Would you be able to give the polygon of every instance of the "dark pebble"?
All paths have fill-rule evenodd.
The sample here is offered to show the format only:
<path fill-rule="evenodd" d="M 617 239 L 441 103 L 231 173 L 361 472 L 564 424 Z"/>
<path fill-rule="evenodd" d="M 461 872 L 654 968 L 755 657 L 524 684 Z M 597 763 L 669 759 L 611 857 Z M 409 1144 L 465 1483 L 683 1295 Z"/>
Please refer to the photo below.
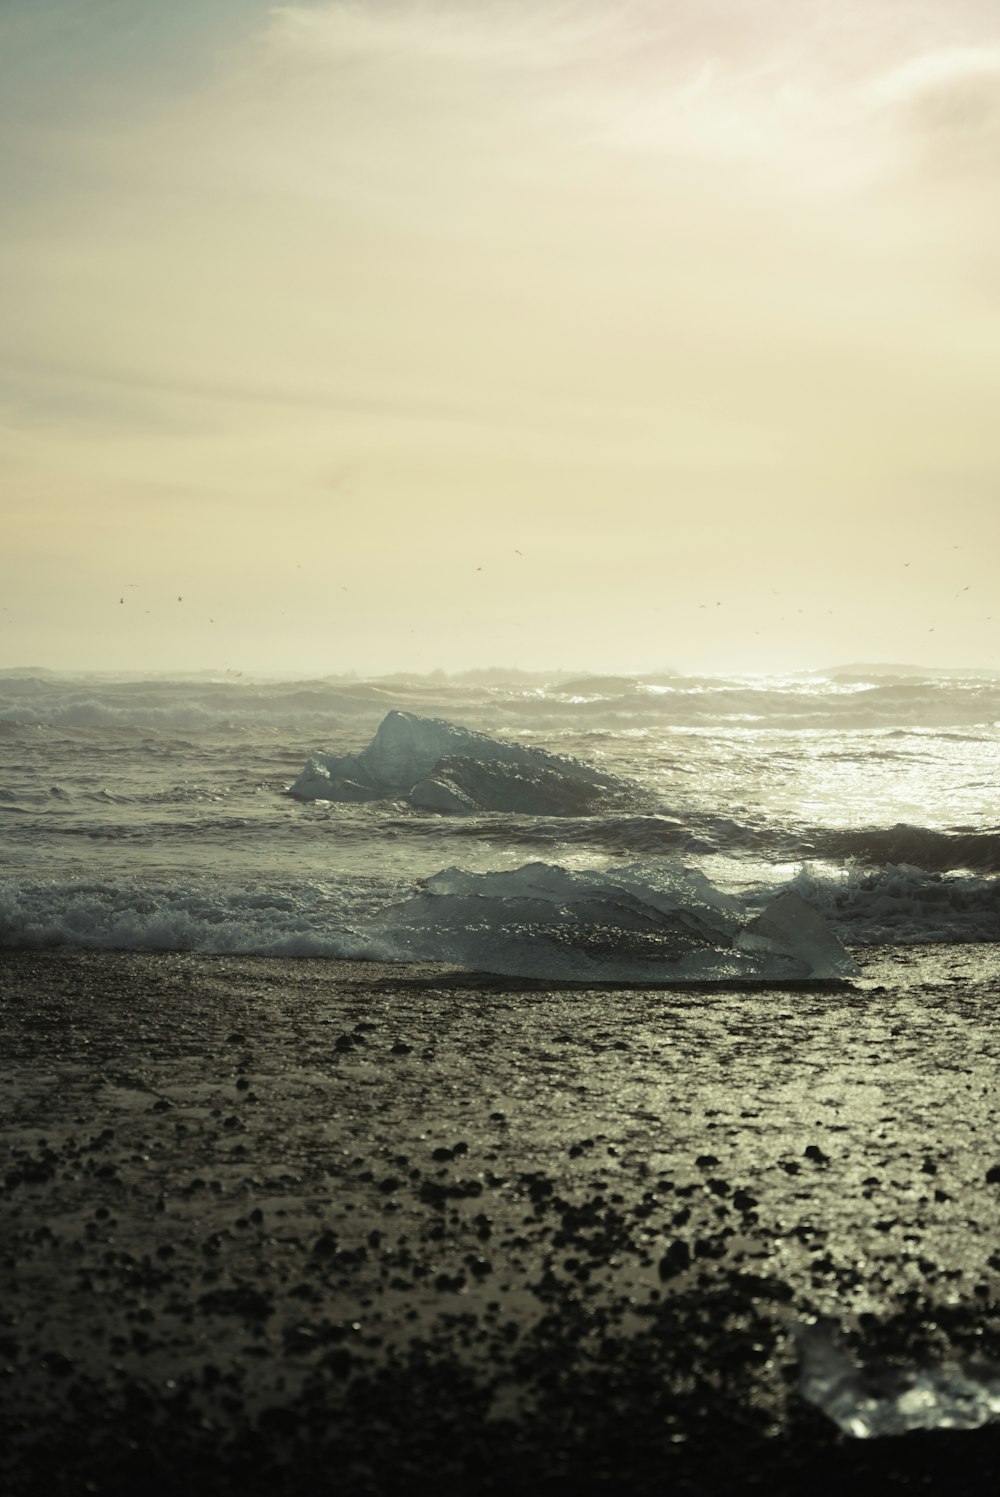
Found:
<path fill-rule="evenodd" d="M 692 1259 L 691 1249 L 688 1243 L 679 1239 L 672 1243 L 658 1265 L 658 1271 L 661 1281 L 665 1281 L 684 1271 L 690 1267 Z"/>

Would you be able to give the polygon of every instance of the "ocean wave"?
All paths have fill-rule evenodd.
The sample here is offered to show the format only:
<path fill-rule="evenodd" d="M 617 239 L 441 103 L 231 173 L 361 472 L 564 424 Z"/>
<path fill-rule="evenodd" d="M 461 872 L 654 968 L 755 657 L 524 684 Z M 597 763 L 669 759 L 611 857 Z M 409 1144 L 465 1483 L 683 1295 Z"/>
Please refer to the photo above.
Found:
<path fill-rule="evenodd" d="M 846 945 L 1000 942 L 1000 879 L 937 873 L 906 865 L 889 865 L 870 870 L 853 869 L 840 876 L 806 865 L 790 884 L 807 903 L 826 917 Z"/>
<path fill-rule="evenodd" d="M 803 850 L 808 854 L 835 860 L 847 860 L 868 865 L 904 865 L 927 871 L 973 870 L 985 873 L 1000 872 L 1000 828 L 978 830 L 962 829 L 940 830 L 900 823 L 891 828 L 870 828 L 822 831 L 806 837 Z"/>
<path fill-rule="evenodd" d="M 222 879 L 160 880 L 149 877 L 0 878 L 0 947 L 30 948 L 51 946 L 365 958 L 393 961 L 430 960 L 423 942 L 438 939 L 437 924 L 446 913 L 479 930 L 495 966 L 504 935 L 481 892 L 500 891 L 497 909 L 506 921 L 513 906 L 505 905 L 510 874 L 477 876 L 454 870 L 419 881 L 366 874 L 306 880 L 228 882 Z M 792 879 L 773 884 L 756 883 L 731 906 L 751 914 L 789 891 L 824 919 L 843 945 L 1000 942 L 1000 879 L 972 875 L 938 874 L 903 865 L 843 872 L 808 863 Z M 606 870 L 561 871 L 575 899 L 584 890 L 593 919 L 581 952 L 603 941 L 630 901 L 655 908 L 665 889 L 694 881 L 703 892 L 708 883 L 672 859 L 653 858 L 632 867 L 619 863 Z M 459 903 L 436 901 L 421 913 L 414 904 L 403 919 L 390 911 L 402 901 L 425 898 L 428 885 Z M 647 909 L 631 941 L 657 938 Z M 572 934 L 560 933 L 558 962 L 564 975 Z M 731 905 L 717 888 L 710 895 L 719 911 Z M 410 926 L 419 933 L 407 947 Z"/>
<path fill-rule="evenodd" d="M 59 946 L 156 951 L 202 951 L 206 953 L 344 957 L 356 956 L 362 947 L 352 924 L 399 895 L 394 884 L 297 885 L 271 889 L 257 885 L 225 886 L 216 881 L 181 886 L 140 880 L 24 880 L 0 879 L 0 948 L 35 948 Z"/>
<path fill-rule="evenodd" d="M 995 678 L 861 677 L 736 678 L 712 677 L 614 677 L 506 679 L 499 673 L 488 682 L 443 677 L 266 681 L 230 677 L 222 680 L 119 680 L 0 674 L 0 728 L 41 726 L 68 731 L 186 731 L 195 733 L 298 728 L 302 731 L 371 727 L 392 708 L 464 721 L 479 730 L 558 730 L 571 722 L 583 733 L 640 731 L 645 726 L 772 728 L 776 729 L 909 729 L 996 732 L 1000 719 L 1000 681 Z"/>
<path fill-rule="evenodd" d="M 826 924 L 794 891 L 784 891 L 761 911 L 715 889 L 700 872 L 661 862 L 642 868 L 576 872 L 540 862 L 508 873 L 474 874 L 451 868 L 405 890 L 377 881 L 281 887 L 160 884 L 139 880 L 0 881 L 0 948 L 72 947 L 367 959 L 406 963 L 430 961 L 476 970 L 569 981 L 775 980 L 843 977 L 857 969 Z"/>
<path fill-rule="evenodd" d="M 576 715 L 591 728 L 659 720 L 690 727 L 718 725 L 793 729 L 966 728 L 979 725 L 995 729 L 1000 721 L 1000 682 L 994 680 L 858 682 L 849 689 L 829 681 L 726 680 L 719 678 L 690 678 L 644 690 L 641 683 L 618 693 L 571 694 L 558 686 L 518 705 L 518 712 L 528 718 L 548 714 L 554 718 Z"/>
<path fill-rule="evenodd" d="M 788 825 L 759 818 L 753 821 L 692 811 L 555 818 L 521 816 L 453 818 L 414 813 L 367 821 L 357 830 L 365 836 L 461 843 L 476 841 L 511 848 L 526 846 L 551 849 L 585 847 L 631 858 L 678 854 L 767 857 L 781 863 L 817 860 L 872 866 L 903 864 L 935 872 L 961 871 L 1000 872 L 1000 829 L 939 829 L 902 824 L 889 828 L 826 828 Z M 350 822 L 341 822 L 343 835 L 350 835 Z"/>
<path fill-rule="evenodd" d="M 631 854 L 694 850 L 697 838 L 690 825 L 681 819 L 658 814 L 632 816 L 592 816 L 555 819 L 529 816 L 473 817 L 443 821 L 437 818 L 399 818 L 387 823 L 385 830 L 406 836 L 494 842 L 513 847 L 526 846 L 560 847 L 585 846 Z"/>
<path fill-rule="evenodd" d="M 269 702 L 222 702 L 178 701 L 167 704 L 127 704 L 96 700 L 91 698 L 34 705 L 0 703 L 0 721 L 12 726 L 44 726 L 55 729 L 72 730 L 126 729 L 150 731 L 223 732 L 233 730 L 258 730 L 269 727 L 279 730 L 293 724 L 301 730 L 326 731 L 340 726 L 344 720 L 368 719 L 368 703 L 315 704 L 310 711 L 294 707 L 281 700 Z"/>

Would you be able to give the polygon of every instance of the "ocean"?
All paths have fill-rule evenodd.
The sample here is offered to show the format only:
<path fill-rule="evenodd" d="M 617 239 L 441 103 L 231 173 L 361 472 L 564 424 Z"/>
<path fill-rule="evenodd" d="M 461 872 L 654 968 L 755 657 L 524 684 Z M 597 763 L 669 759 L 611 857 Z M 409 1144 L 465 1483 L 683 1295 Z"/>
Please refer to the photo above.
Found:
<path fill-rule="evenodd" d="M 846 946 L 1000 941 L 1000 676 L 852 665 L 798 676 L 549 677 L 491 671 L 464 676 L 263 680 L 223 674 L 146 678 L 20 670 L 0 673 L 0 945 L 10 948 L 59 946 L 407 960 L 407 947 L 392 939 L 394 911 L 449 869 L 477 877 L 531 868 L 536 880 L 555 869 L 586 876 L 587 888 L 620 893 L 624 869 L 631 884 L 703 877 L 720 896 L 759 910 L 784 891 L 794 891 Z M 390 711 L 432 718 L 587 764 L 631 787 L 628 802 L 582 815 L 434 811 L 396 798 L 345 802 L 288 795 L 311 754 L 349 755 L 365 748 Z"/>

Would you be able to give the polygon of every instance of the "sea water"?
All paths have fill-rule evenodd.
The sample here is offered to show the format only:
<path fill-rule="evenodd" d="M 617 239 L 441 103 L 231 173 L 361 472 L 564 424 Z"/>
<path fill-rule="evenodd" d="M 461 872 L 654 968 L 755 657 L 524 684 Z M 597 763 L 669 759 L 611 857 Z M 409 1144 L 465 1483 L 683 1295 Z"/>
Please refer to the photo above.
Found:
<path fill-rule="evenodd" d="M 0 672 L 0 944 L 344 956 L 394 954 L 372 943 L 390 911 L 447 869 L 486 875 L 537 864 L 608 877 L 625 867 L 657 878 L 666 867 L 687 870 L 753 909 L 792 889 L 848 944 L 1000 941 L 1000 678 L 856 666 L 795 677 L 579 677 L 507 674 L 278 681 L 209 674 L 184 679 L 59 675 L 38 671 Z M 351 804 L 291 798 L 288 793 L 310 755 L 361 751 L 393 709 L 438 718 L 501 739 L 583 761 L 636 787 L 635 807 L 582 816 L 436 813 L 388 799 Z"/>

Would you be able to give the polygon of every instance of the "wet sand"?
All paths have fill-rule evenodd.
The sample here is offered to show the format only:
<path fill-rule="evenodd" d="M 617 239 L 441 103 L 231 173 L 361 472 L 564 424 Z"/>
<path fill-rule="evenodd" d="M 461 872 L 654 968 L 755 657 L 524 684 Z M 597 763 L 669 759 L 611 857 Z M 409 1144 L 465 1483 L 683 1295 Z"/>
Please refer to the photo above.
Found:
<path fill-rule="evenodd" d="M 558 989 L 437 969 L 260 958 L 61 951 L 0 953 L 0 1180 L 0 1490 L 20 1494 L 406 1493 L 432 1482 L 437 1493 L 835 1493 L 866 1475 L 885 1491 L 992 1493 L 1000 1454 L 1000 1428 L 851 1441 L 799 1394 L 794 1328 L 803 1316 L 833 1316 L 862 1359 L 1000 1359 L 1000 1183 L 986 1178 L 1000 1163 L 997 1006 L 1000 946 L 861 951 L 866 980 L 852 989 L 756 992 Z"/>

